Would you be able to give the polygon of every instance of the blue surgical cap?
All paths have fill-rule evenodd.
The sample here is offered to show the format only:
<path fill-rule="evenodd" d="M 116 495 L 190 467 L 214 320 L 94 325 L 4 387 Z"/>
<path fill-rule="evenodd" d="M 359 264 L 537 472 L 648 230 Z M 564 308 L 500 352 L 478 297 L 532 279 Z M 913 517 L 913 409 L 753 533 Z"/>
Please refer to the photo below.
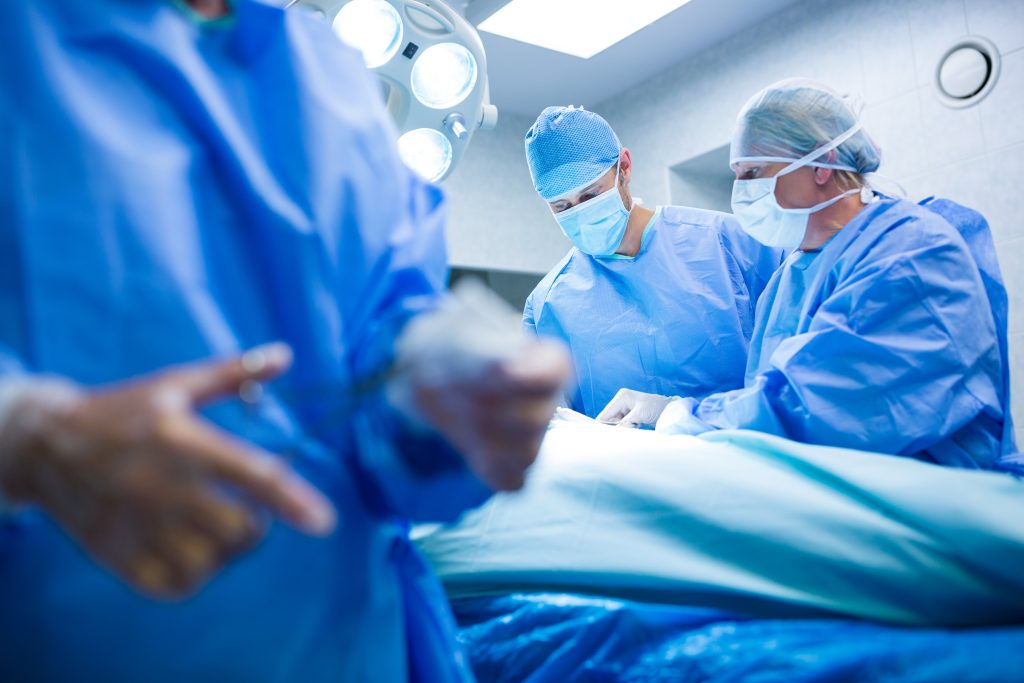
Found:
<path fill-rule="evenodd" d="M 730 150 L 730 164 L 746 161 L 790 161 L 799 159 L 830 142 L 858 124 L 859 118 L 852 102 L 823 84 L 805 79 L 788 79 L 768 86 L 749 100 L 739 115 Z M 875 172 L 881 163 L 880 150 L 862 128 L 837 147 L 833 158 L 830 151 L 809 165 L 846 170 L 861 174 Z"/>
<path fill-rule="evenodd" d="M 527 132 L 525 138 L 526 156 L 535 187 L 540 196 L 547 201 L 553 201 L 593 183 L 615 165 L 619 158 L 621 145 L 610 125 L 599 115 L 581 108 L 557 106 L 546 108 Z"/>

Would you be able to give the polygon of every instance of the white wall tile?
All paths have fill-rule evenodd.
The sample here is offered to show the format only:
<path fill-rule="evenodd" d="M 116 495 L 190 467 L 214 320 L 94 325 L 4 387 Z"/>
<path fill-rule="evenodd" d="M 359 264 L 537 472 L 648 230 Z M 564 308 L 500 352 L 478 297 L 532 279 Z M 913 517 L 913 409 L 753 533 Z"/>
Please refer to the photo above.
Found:
<path fill-rule="evenodd" d="M 958 109 L 949 108 L 941 103 L 935 93 L 934 89 L 929 85 L 919 89 L 917 93 L 920 105 L 924 146 L 919 153 L 921 163 L 926 166 L 936 168 L 979 156 L 985 152 L 985 142 L 982 132 L 981 116 L 977 107 Z"/>
<path fill-rule="evenodd" d="M 971 33 L 985 37 L 993 41 L 1004 55 L 1015 50 L 1024 47 L 1024 3 L 1019 0 L 965 0 L 968 28 Z"/>
<path fill-rule="evenodd" d="M 921 106 L 917 91 L 912 89 L 900 96 L 867 107 L 863 114 L 865 129 L 880 148 L 882 152 L 882 164 L 879 170 L 881 174 L 901 183 L 921 173 L 925 169 L 920 162 L 926 143 L 920 110 Z"/>
<path fill-rule="evenodd" d="M 963 0 L 906 0 L 910 21 L 910 26 L 915 63 L 917 85 L 930 85 L 934 80 L 939 59 L 954 42 L 967 34 L 967 23 Z"/>
<path fill-rule="evenodd" d="M 869 105 L 885 101 L 903 95 L 916 87 L 916 70 L 909 22 L 905 6 L 902 2 L 862 2 L 852 4 L 859 13 L 856 29 L 860 43 L 860 51 L 865 80 L 864 96 Z"/>
<path fill-rule="evenodd" d="M 998 150 L 1010 145 L 1024 141 L 1024 49 L 1004 57 L 1002 62 L 1001 74 L 992 91 L 978 106 L 980 112 L 986 147 L 990 151 Z"/>
<path fill-rule="evenodd" d="M 992 214 L 990 201 L 991 195 L 988 179 L 989 161 L 985 156 L 973 159 L 939 169 L 934 169 L 905 183 L 908 198 L 917 201 L 931 196 L 949 199 L 979 211 L 988 218 L 991 224 L 995 225 L 996 221 Z M 993 240 L 997 238 L 993 230 Z"/>
<path fill-rule="evenodd" d="M 799 23 L 803 30 L 790 45 L 801 45 L 793 53 L 798 59 L 799 67 L 795 72 L 786 75 L 803 75 L 825 82 L 843 94 L 855 94 L 862 97 L 866 90 L 866 78 L 861 52 L 862 32 L 855 29 L 864 16 L 858 3 L 840 3 L 830 2 L 827 7 L 822 2 L 814 22 L 804 19 Z M 796 11 L 806 18 L 806 10 L 798 7 Z"/>
<path fill-rule="evenodd" d="M 495 130 L 477 132 L 462 162 L 445 184 L 451 200 L 447 233 L 451 264 L 461 266 L 534 272 L 545 272 L 559 260 L 570 246 L 552 218 L 549 210 L 534 190 L 525 159 L 523 136 L 533 121 L 531 117 L 503 116 Z"/>
<path fill-rule="evenodd" d="M 989 221 L 997 246 L 1024 236 L 1024 196 L 1022 196 L 1021 183 L 1024 176 L 1024 142 L 984 157 L 984 169 L 981 165 L 950 169 L 942 175 L 968 189 L 966 197 L 970 199 L 969 205 L 981 211 Z M 1024 269 L 1024 263 L 1017 263 L 1016 268 Z"/>

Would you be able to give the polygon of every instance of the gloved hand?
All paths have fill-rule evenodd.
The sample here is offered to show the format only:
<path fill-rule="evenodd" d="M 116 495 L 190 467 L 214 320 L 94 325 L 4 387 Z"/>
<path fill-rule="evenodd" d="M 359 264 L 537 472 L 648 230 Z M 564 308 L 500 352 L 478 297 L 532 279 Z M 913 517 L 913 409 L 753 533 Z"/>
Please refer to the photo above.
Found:
<path fill-rule="evenodd" d="M 247 382 L 271 379 L 289 367 L 292 353 L 285 345 L 270 345 L 233 360 L 184 366 L 142 379 L 87 393 L 69 384 L 42 379 L 22 390 L 0 425 L 0 487 L 11 502 L 39 506 L 47 512 L 99 562 L 142 591 L 157 597 L 177 597 L 194 591 L 231 558 L 253 545 L 263 533 L 254 508 L 263 508 L 308 534 L 327 535 L 336 526 L 333 506 L 280 460 L 219 430 L 194 414 L 197 406 L 235 393 Z"/>
<path fill-rule="evenodd" d="M 625 427 L 654 426 L 666 407 L 678 397 L 672 397 L 645 393 L 628 389 L 620 389 L 613 398 L 597 417 L 597 421 L 614 424 Z"/>
<path fill-rule="evenodd" d="M 523 485 L 526 469 L 533 463 L 562 390 L 570 374 L 569 356 L 561 343 L 528 337 L 522 332 L 520 315 L 480 284 L 471 282 L 457 286 L 454 295 L 436 311 L 419 316 L 408 325 L 397 345 L 397 374 L 388 387 L 389 400 L 407 416 L 438 431 L 462 454 L 471 470 L 486 484 L 496 490 L 516 490 Z"/>

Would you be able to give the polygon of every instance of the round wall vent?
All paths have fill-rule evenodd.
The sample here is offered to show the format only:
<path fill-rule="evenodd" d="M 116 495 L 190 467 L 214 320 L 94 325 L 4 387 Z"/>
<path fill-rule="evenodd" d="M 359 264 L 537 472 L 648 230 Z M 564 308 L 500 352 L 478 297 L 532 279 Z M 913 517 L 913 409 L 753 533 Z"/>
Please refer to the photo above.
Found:
<path fill-rule="evenodd" d="M 968 107 L 980 101 L 990 92 L 998 78 L 1000 67 L 1000 58 L 998 50 L 992 42 L 979 36 L 970 36 L 960 40 L 947 50 L 940 60 L 935 73 L 935 84 L 940 100 L 948 106 L 956 108 Z"/>

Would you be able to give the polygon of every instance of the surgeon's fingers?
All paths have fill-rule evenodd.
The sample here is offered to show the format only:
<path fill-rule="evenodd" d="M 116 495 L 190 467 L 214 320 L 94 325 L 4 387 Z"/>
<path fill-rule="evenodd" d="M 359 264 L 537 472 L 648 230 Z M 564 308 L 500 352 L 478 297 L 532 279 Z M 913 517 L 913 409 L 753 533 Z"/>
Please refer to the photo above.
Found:
<path fill-rule="evenodd" d="M 523 485 L 525 472 L 536 460 L 546 429 L 546 422 L 540 425 L 515 419 L 492 417 L 480 420 L 479 431 L 480 435 L 479 448 L 482 456 L 478 458 L 478 474 L 488 485 L 497 490 L 515 490 Z"/>
<path fill-rule="evenodd" d="M 97 564 L 108 569 L 130 584 L 141 589 L 136 580 L 133 564 L 140 554 L 140 535 L 137 530 L 122 522 L 122 518 L 113 511 L 104 509 L 83 519 L 81 515 L 72 514 L 68 515 L 62 510 L 48 509 L 48 511 Z"/>
<path fill-rule="evenodd" d="M 635 408 L 635 395 L 633 391 L 628 389 L 620 389 L 606 406 L 597 416 L 595 419 L 599 422 L 617 423 L 621 420 Z"/>
<path fill-rule="evenodd" d="M 131 566 L 131 579 L 138 589 L 151 597 L 168 600 L 180 599 L 196 592 L 218 567 L 217 554 L 212 543 L 200 534 L 184 530 L 179 530 L 154 539 L 145 551 L 133 559 Z"/>
<path fill-rule="evenodd" d="M 556 396 L 548 394 L 539 397 L 531 394 L 523 395 L 512 393 L 500 396 L 490 395 L 476 396 L 469 400 L 463 413 L 470 422 L 476 426 L 475 430 L 485 441 L 495 443 L 517 443 L 525 438 L 538 438 L 543 436 L 547 429 L 556 405 Z"/>
<path fill-rule="evenodd" d="M 477 476 L 492 489 L 498 491 L 511 491 L 520 489 L 525 481 L 525 475 L 529 465 L 534 461 L 541 442 L 531 440 L 530 442 L 519 446 L 506 444 L 485 446 L 483 457 L 476 458 L 471 462 L 471 466 Z"/>
<path fill-rule="evenodd" d="M 160 562 L 165 571 L 162 577 L 162 588 L 167 597 L 184 597 L 194 592 L 242 551 L 251 545 L 240 545 L 234 542 L 225 542 L 204 528 L 194 525 L 175 525 L 166 527 L 156 538 L 148 559 Z"/>
<path fill-rule="evenodd" d="M 111 571 L 136 590 L 148 596 L 157 597 L 169 597 L 169 585 L 173 578 L 174 569 L 154 542 L 160 535 L 161 527 L 157 516 L 150 509 L 125 509 L 119 504 L 105 506 L 99 517 L 93 520 L 85 527 L 77 527 L 73 524 L 65 526 L 97 563 Z"/>
<path fill-rule="evenodd" d="M 266 381 L 274 378 L 286 371 L 292 363 L 292 353 L 290 347 L 282 343 L 274 343 L 255 348 L 236 358 L 225 360 L 192 364 L 171 371 L 163 376 L 163 381 L 171 386 L 184 392 L 193 404 L 203 404 L 218 398 L 238 393 L 244 384 L 251 381 Z"/>
<path fill-rule="evenodd" d="M 202 490 L 203 483 L 192 481 L 168 483 L 163 495 L 163 502 L 137 515 L 136 539 L 128 563 L 128 578 L 141 591 L 151 596 L 164 599 L 179 599 L 194 593 L 228 562 L 255 543 L 261 532 L 251 513 L 241 504 L 221 498 L 211 489 Z"/>
<path fill-rule="evenodd" d="M 519 490 L 524 486 L 526 470 L 513 464 L 512 459 L 496 458 L 487 463 L 483 471 L 476 474 L 494 491 L 502 491 L 507 492 Z"/>
<path fill-rule="evenodd" d="M 180 455 L 222 481 L 238 488 L 253 500 L 301 531 L 311 535 L 324 536 L 332 532 L 336 524 L 336 515 L 333 505 L 317 490 L 281 461 L 267 453 L 251 447 L 223 432 L 189 415 L 169 416 L 161 422 L 161 433 L 166 444 L 178 451 Z"/>
<path fill-rule="evenodd" d="M 169 565 L 159 554 L 147 551 L 134 556 L 125 562 L 114 567 L 115 571 L 132 586 L 138 591 L 150 597 L 167 599 L 173 597 L 170 585 L 173 580 L 173 571 Z"/>
<path fill-rule="evenodd" d="M 125 526 L 127 517 L 131 528 L 113 534 L 99 560 L 110 567 L 141 593 L 154 598 L 169 600 L 184 598 L 198 590 L 229 561 L 256 543 L 263 531 L 247 509 L 240 504 L 216 497 L 212 490 L 201 491 L 194 482 L 170 482 L 152 506 L 125 516 L 123 509 L 115 518 L 119 526 Z"/>
<path fill-rule="evenodd" d="M 213 538 L 219 551 L 228 554 L 236 554 L 249 548 L 257 542 L 266 531 L 265 526 L 246 505 L 208 491 L 190 493 L 192 498 L 188 504 L 187 523 Z"/>
<path fill-rule="evenodd" d="M 623 416 L 619 421 L 616 426 L 626 428 L 639 428 L 648 424 L 649 420 L 645 416 L 642 406 L 637 405 Z"/>
<path fill-rule="evenodd" d="M 509 424 L 511 429 L 545 431 L 557 405 L 558 396 L 552 392 L 537 395 L 528 390 L 521 392 L 511 389 L 499 395 L 485 394 L 472 397 L 470 406 L 488 426 L 501 423 Z"/>
<path fill-rule="evenodd" d="M 526 419 L 510 414 L 482 417 L 479 423 L 479 429 L 483 443 L 490 447 L 501 448 L 512 448 L 524 451 L 524 456 L 534 456 L 536 452 L 527 454 L 527 446 L 541 440 L 546 432 L 549 422 L 532 419 Z"/>
<path fill-rule="evenodd" d="M 183 528 L 154 534 L 142 552 L 131 558 L 126 572 L 126 578 L 136 589 L 150 597 L 166 600 L 182 599 L 198 591 L 230 557 L 217 551 L 216 544 L 208 537 L 191 529 Z"/>
<path fill-rule="evenodd" d="M 502 391 L 522 397 L 552 397 L 565 385 L 571 374 L 571 366 L 568 354 L 562 345 L 551 341 L 543 340 L 531 344 L 520 353 L 501 363 L 498 383 Z"/>

